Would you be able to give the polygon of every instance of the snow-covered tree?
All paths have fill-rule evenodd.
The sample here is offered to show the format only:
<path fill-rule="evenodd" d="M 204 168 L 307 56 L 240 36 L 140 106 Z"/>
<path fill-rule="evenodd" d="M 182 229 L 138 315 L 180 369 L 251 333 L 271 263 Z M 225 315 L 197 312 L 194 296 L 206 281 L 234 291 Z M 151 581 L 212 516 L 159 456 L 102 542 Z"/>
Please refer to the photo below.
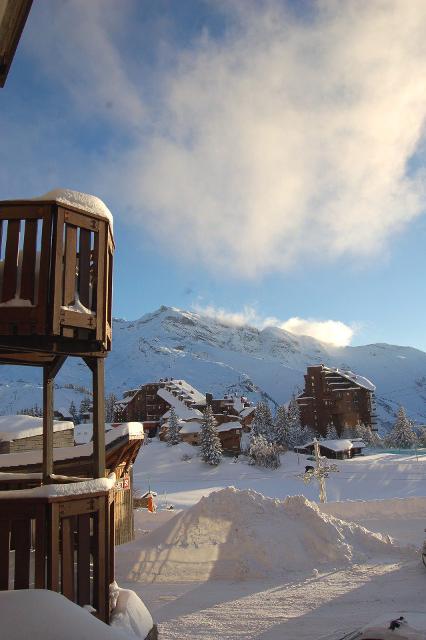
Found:
<path fill-rule="evenodd" d="M 361 437 L 363 441 L 367 446 L 372 447 L 381 447 L 383 444 L 381 439 L 376 432 L 372 430 L 369 426 L 362 424 L 359 430 L 360 435 L 356 437 Z"/>
<path fill-rule="evenodd" d="M 204 417 L 201 429 L 200 441 L 201 457 L 204 462 L 215 466 L 220 463 L 222 456 L 222 445 L 216 428 L 215 421 L 211 407 L 212 406 L 207 406 L 204 413 Z"/>
<path fill-rule="evenodd" d="M 419 429 L 418 436 L 418 442 L 419 446 L 423 448 L 426 447 L 426 428 L 424 427 L 423 427 Z"/>
<path fill-rule="evenodd" d="M 274 423 L 274 436 L 273 441 L 279 446 L 288 446 L 288 416 L 287 407 L 284 405 L 280 405 L 277 410 Z"/>
<path fill-rule="evenodd" d="M 330 423 L 327 427 L 327 429 L 326 436 L 328 440 L 334 440 L 339 439 L 339 436 L 337 432 L 336 428 L 333 423 Z"/>
<path fill-rule="evenodd" d="M 69 408 L 69 413 L 72 418 L 74 423 L 77 424 L 78 424 L 78 414 L 74 401 L 71 401 Z"/>
<path fill-rule="evenodd" d="M 167 441 L 168 445 L 175 445 L 179 443 L 181 439 L 179 433 L 180 428 L 177 416 L 175 411 L 173 407 L 170 410 L 168 424 L 167 437 Z"/>
<path fill-rule="evenodd" d="M 271 411 L 268 404 L 260 401 L 256 407 L 254 417 L 251 426 L 251 432 L 253 436 L 263 435 L 269 443 L 274 440 L 274 425 Z"/>
<path fill-rule="evenodd" d="M 311 442 L 316 438 L 318 439 L 318 435 L 316 431 L 307 425 L 302 428 L 301 440 L 299 444 L 304 445 Z"/>
<path fill-rule="evenodd" d="M 304 430 L 301 423 L 299 406 L 297 402 L 296 398 L 293 394 L 288 406 L 287 417 L 288 439 L 288 443 L 289 449 L 299 445 L 303 443 L 304 435 Z"/>
<path fill-rule="evenodd" d="M 404 408 L 400 406 L 394 426 L 386 438 L 386 445 L 391 448 L 403 449 L 412 447 L 417 442 L 417 437 L 413 429 L 411 421 L 407 417 Z"/>
<path fill-rule="evenodd" d="M 355 437 L 355 432 L 354 428 L 349 426 L 346 423 L 341 434 L 342 439 L 348 439 L 350 440 Z"/>
<path fill-rule="evenodd" d="M 249 450 L 250 464 L 262 467 L 270 468 L 274 469 L 278 468 L 281 464 L 279 453 L 276 445 L 267 441 L 263 435 L 254 435 L 251 440 L 250 448 Z"/>
<path fill-rule="evenodd" d="M 92 407 L 92 402 L 89 396 L 85 396 L 81 401 L 79 410 L 80 414 L 80 415 L 84 413 L 90 412 L 90 411 Z"/>
<path fill-rule="evenodd" d="M 114 422 L 115 416 L 115 405 L 117 401 L 117 398 L 114 393 L 109 393 L 105 398 L 105 421 L 109 423 Z"/>

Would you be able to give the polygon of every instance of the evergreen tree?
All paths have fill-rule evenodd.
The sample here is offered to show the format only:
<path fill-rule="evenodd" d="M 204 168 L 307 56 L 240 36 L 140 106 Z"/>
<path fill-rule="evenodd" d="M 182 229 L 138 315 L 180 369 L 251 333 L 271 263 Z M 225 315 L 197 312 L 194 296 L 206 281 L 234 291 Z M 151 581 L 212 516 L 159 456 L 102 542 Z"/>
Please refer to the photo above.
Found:
<path fill-rule="evenodd" d="M 251 432 L 253 436 L 263 435 L 269 443 L 274 440 L 274 426 L 271 411 L 268 404 L 264 402 L 259 402 L 255 410 L 255 414 L 251 426 Z"/>
<path fill-rule="evenodd" d="M 307 425 L 302 428 L 300 443 L 300 445 L 304 445 L 313 441 L 315 438 L 318 439 L 318 435 L 316 431 Z"/>
<path fill-rule="evenodd" d="M 92 402 L 89 396 L 85 396 L 81 401 L 79 409 L 80 414 L 86 413 L 91 411 L 92 407 Z"/>
<path fill-rule="evenodd" d="M 417 437 L 412 427 L 412 423 L 407 417 L 404 408 L 400 406 L 395 423 L 386 440 L 386 445 L 391 448 L 404 449 L 412 447 L 417 442 Z"/>
<path fill-rule="evenodd" d="M 287 417 L 288 439 L 288 444 L 289 448 L 293 448 L 296 446 L 301 445 L 304 437 L 304 430 L 301 423 L 299 406 L 297 402 L 296 398 L 293 394 L 288 406 Z"/>
<path fill-rule="evenodd" d="M 71 401 L 69 408 L 69 413 L 73 420 L 74 424 L 78 424 L 78 414 L 74 401 Z"/>
<path fill-rule="evenodd" d="M 347 425 L 345 425 L 341 436 L 344 439 L 348 439 L 350 440 L 355 437 L 354 433 L 354 429 L 350 427 Z"/>
<path fill-rule="evenodd" d="M 378 447 L 382 446 L 382 442 L 380 438 L 377 433 L 372 431 L 370 427 L 363 424 L 361 426 L 361 436 L 360 436 L 365 444 L 370 447 Z"/>
<path fill-rule="evenodd" d="M 167 441 L 168 445 L 175 445 L 179 443 L 181 439 L 179 433 L 180 428 L 177 416 L 175 411 L 173 407 L 170 410 L 169 421 L 168 419 Z"/>
<path fill-rule="evenodd" d="M 418 434 L 418 442 L 419 446 L 423 448 L 426 447 L 426 429 L 425 427 L 421 427 Z"/>
<path fill-rule="evenodd" d="M 335 440 L 339 439 L 339 437 L 336 428 L 333 423 L 330 423 L 327 427 L 327 431 L 326 436 L 327 440 Z"/>
<path fill-rule="evenodd" d="M 105 421 L 109 423 L 114 422 L 115 418 L 115 405 L 117 401 L 117 398 L 114 393 L 111 393 L 105 397 Z"/>
<path fill-rule="evenodd" d="M 277 410 L 275 418 L 274 427 L 274 441 L 277 445 L 282 446 L 288 446 L 288 416 L 287 409 L 285 405 L 280 405 Z"/>
<path fill-rule="evenodd" d="M 201 456 L 202 460 L 207 463 L 215 466 L 220 463 L 222 456 L 222 446 L 217 431 L 211 406 L 207 406 L 204 415 L 203 424 L 202 422 L 200 440 Z"/>
<path fill-rule="evenodd" d="M 254 435 L 251 440 L 249 455 L 250 459 L 249 463 L 257 466 L 275 469 L 279 467 L 281 464 L 279 453 L 276 445 L 267 441 L 263 435 Z"/>

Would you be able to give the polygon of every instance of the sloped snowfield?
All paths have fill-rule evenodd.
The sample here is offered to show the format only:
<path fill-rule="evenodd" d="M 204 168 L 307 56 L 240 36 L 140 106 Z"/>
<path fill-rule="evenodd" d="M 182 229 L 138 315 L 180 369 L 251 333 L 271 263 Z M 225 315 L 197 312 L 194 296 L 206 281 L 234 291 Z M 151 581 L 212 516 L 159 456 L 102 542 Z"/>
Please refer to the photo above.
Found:
<path fill-rule="evenodd" d="M 306 461 L 293 454 L 285 454 L 279 471 L 261 470 L 226 459 L 215 469 L 202 464 L 196 456 L 196 449 L 182 445 L 173 448 L 157 442 L 146 447 L 135 468 L 135 482 L 143 489 L 148 482 L 158 493 L 159 512 L 136 511 L 137 540 L 117 549 L 117 575 L 120 585 L 137 590 L 159 624 L 161 638 L 227 639 L 254 638 L 271 639 L 334 639 L 384 613 L 392 616 L 404 610 L 425 610 L 426 571 L 421 563 L 418 551 L 426 524 L 426 505 L 425 460 L 385 455 L 339 463 L 340 471 L 328 480 L 327 492 L 341 499 L 317 507 L 315 486 L 307 486 L 297 477 Z M 411 497 L 390 497 L 398 484 L 398 495 Z M 162 510 L 171 503 L 175 505 L 175 511 Z M 188 461 L 181 460 L 184 454 L 194 456 Z"/>

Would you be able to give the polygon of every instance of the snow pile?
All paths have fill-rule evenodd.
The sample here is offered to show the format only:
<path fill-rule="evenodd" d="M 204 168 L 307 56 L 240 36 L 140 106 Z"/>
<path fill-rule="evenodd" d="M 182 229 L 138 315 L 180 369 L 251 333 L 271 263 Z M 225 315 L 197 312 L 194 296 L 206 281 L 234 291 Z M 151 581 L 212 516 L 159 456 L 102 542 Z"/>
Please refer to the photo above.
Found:
<path fill-rule="evenodd" d="M 124 632 L 129 638 L 137 638 L 144 639 L 152 629 L 153 625 L 153 620 L 148 610 L 140 598 L 134 591 L 126 589 L 121 589 L 114 581 L 110 586 L 110 597 L 112 608 L 110 620 L 110 624 L 112 628 Z"/>
<path fill-rule="evenodd" d="M 372 519 L 386 518 L 387 520 L 391 519 L 426 518 L 426 497 L 422 496 L 398 498 L 375 500 L 350 500 L 338 502 L 330 502 L 326 504 L 320 505 L 320 510 L 324 513 L 330 514 L 338 518 L 349 519 L 367 518 Z"/>
<path fill-rule="evenodd" d="M 103 201 L 98 197 L 69 189 L 58 188 L 50 191 L 43 195 L 31 199 L 35 201 L 54 201 L 65 206 L 69 206 L 86 211 L 107 219 L 112 227 L 113 223 L 113 218 L 112 214 Z"/>
<path fill-rule="evenodd" d="M 371 557 L 413 554 L 414 550 L 400 546 L 387 536 L 371 532 L 359 525 L 343 521 L 319 511 L 317 506 L 302 496 L 291 496 L 282 501 L 266 497 L 252 490 L 239 491 L 231 486 L 211 494 L 186 511 L 179 514 L 142 540 L 122 550 L 119 569 L 124 579 L 141 581 L 186 582 L 210 579 L 233 580 L 278 577 L 289 571 L 311 571 L 317 567 L 327 565 L 333 567 L 368 561 Z"/>

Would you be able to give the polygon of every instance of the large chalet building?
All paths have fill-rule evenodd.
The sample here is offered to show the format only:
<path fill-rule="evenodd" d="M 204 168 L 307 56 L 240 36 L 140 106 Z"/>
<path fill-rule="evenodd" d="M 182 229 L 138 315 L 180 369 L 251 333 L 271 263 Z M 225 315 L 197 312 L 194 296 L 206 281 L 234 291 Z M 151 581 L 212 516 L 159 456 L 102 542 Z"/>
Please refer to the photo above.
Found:
<path fill-rule="evenodd" d="M 329 367 L 322 365 L 309 366 L 305 375 L 305 389 L 297 398 L 301 416 L 301 423 L 311 428 L 325 436 L 329 425 L 333 425 L 340 436 L 344 429 L 353 427 L 360 423 L 369 426 L 372 430 L 376 430 L 375 400 L 375 386 L 366 378 L 349 371 Z"/>

